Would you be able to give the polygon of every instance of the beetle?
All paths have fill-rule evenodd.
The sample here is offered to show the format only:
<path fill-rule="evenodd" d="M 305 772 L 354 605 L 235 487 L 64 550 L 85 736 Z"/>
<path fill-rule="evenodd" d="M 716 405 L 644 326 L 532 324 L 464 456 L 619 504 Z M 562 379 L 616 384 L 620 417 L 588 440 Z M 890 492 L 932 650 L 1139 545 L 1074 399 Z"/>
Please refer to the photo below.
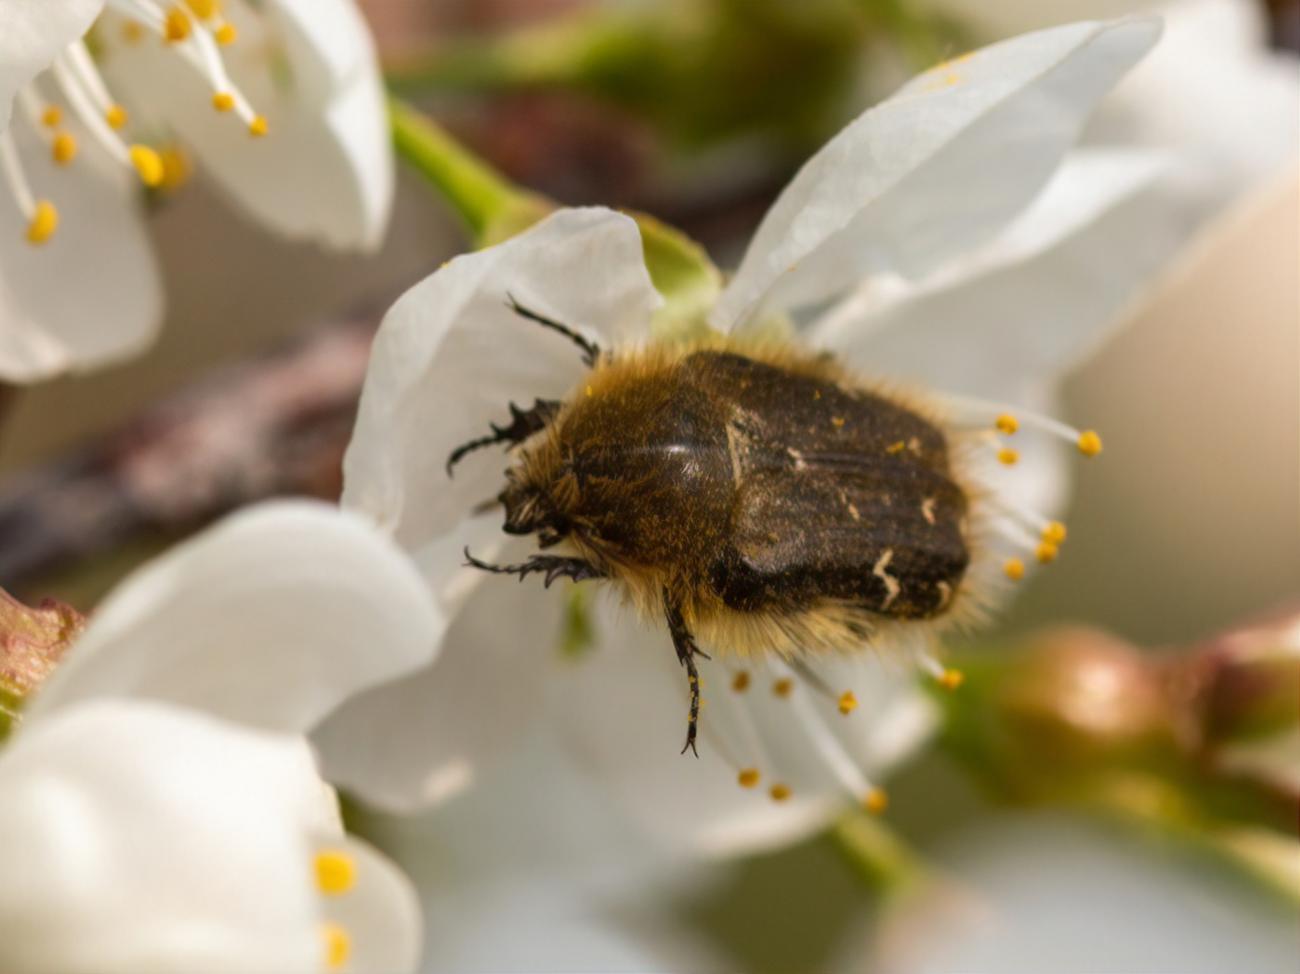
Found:
<path fill-rule="evenodd" d="M 939 410 L 915 398 L 872 388 L 833 359 L 786 342 L 757 342 L 718 336 L 694 342 L 661 343 L 604 351 L 573 328 L 507 298 L 520 317 L 553 331 L 576 344 L 590 372 L 565 400 L 537 400 L 526 409 L 510 403 L 511 422 L 457 448 L 447 459 L 448 474 L 469 452 L 502 443 L 515 454 L 499 497 L 506 534 L 535 536 L 542 552 L 518 564 L 493 565 L 464 552 L 468 566 L 519 578 L 539 573 L 548 587 L 558 579 L 605 581 L 617 587 L 648 617 L 663 620 L 690 687 L 686 744 L 697 755 L 702 645 L 740 656 L 775 653 L 787 659 L 862 647 L 887 625 L 936 623 L 970 614 L 966 578 L 974 544 L 969 515 L 977 491 L 963 474 L 953 437 Z"/>

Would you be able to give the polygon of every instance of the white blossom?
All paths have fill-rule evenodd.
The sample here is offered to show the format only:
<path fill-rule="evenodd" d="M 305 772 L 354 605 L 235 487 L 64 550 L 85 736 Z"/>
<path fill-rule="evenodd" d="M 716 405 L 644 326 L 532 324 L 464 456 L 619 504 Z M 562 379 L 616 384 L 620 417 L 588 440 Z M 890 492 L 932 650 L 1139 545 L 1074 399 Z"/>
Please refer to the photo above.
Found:
<path fill-rule="evenodd" d="M 136 353 L 154 337 L 163 316 L 162 285 L 143 222 L 141 187 L 164 187 L 181 180 L 190 154 L 242 210 L 277 233 L 340 248 L 375 248 L 386 226 L 394 185 L 381 82 L 371 39 L 353 0 L 191 0 L 170 5 L 152 0 L 0 0 L 0 377 L 20 383 L 105 364 Z"/>
<path fill-rule="evenodd" d="M 345 469 L 344 505 L 371 517 L 416 558 L 450 622 L 439 665 L 346 703 L 316 734 L 329 776 L 382 805 L 406 809 L 439 800 L 471 783 L 487 754 L 509 743 L 547 702 L 604 781 L 653 832 L 713 853 L 738 852 L 788 842 L 823 826 L 848 800 L 883 805 L 877 778 L 925 740 L 935 716 L 907 669 L 912 657 L 936 667 L 920 645 L 893 645 L 815 665 L 816 680 L 776 662 L 754 668 L 720 657 L 702 667 L 706 699 L 699 761 L 677 754 L 686 701 L 685 682 L 666 635 L 599 601 L 594 610 L 599 646 L 579 661 L 555 659 L 560 597 L 539 587 L 486 583 L 460 566 L 466 544 L 481 558 L 509 560 L 526 551 L 501 534 L 499 514 L 473 511 L 500 492 L 502 463 L 465 463 L 450 481 L 443 466 L 451 450 L 501 418 L 506 402 L 566 397 L 582 383 L 583 367 L 570 347 L 513 315 L 505 296 L 573 327 L 605 349 L 649 339 L 660 301 L 644 265 L 636 223 L 605 209 L 563 210 L 499 247 L 455 259 L 399 299 L 380 328 Z M 813 317 L 803 338 L 846 359 L 868 376 L 926 384 L 960 419 L 992 426 L 998 408 L 1012 409 L 1024 420 L 1027 462 L 989 475 L 998 539 L 983 568 L 1017 577 L 1025 569 L 1020 556 L 1059 538 L 1052 515 L 1064 492 L 1057 436 L 1091 450 L 1100 442 L 1046 417 L 1031 418 L 1061 376 L 1104 332 L 1136 278 L 1122 272 L 1077 313 L 1062 313 L 1050 270 L 1057 260 L 1156 177 L 1159 160 L 1117 152 L 1074 159 L 1053 178 L 1097 101 L 1157 40 L 1157 21 L 1074 24 L 1014 39 L 936 67 L 857 119 L 809 161 L 768 211 L 735 276 L 717 298 L 709 322 L 720 331 L 768 327 L 774 316 Z M 894 314 L 900 301 L 947 288 L 960 297 L 956 313 L 944 319 Z M 1007 274 L 1025 290 L 1023 306 L 1005 315 L 1014 286 L 988 287 Z M 1123 265 L 1125 240 L 1106 236 L 1111 269 Z M 852 291 L 864 282 L 895 300 L 868 303 Z"/>
<path fill-rule="evenodd" d="M 191 711 L 155 703 L 119 700 L 77 704 L 27 728 L 0 754 L 0 846 L 8 873 L 0 893 L 0 964 L 10 974 L 143 974 L 169 972 L 355 971 L 383 974 L 417 969 L 421 934 L 419 906 L 409 881 L 382 856 L 342 831 L 332 793 L 318 779 L 311 755 L 300 737 L 253 731 Z"/>
<path fill-rule="evenodd" d="M 144 971 L 410 971 L 418 963 L 422 923 L 413 887 L 393 865 L 342 830 L 332 789 L 321 780 L 305 734 L 346 697 L 429 663 L 444 624 L 408 559 L 362 520 L 324 504 L 275 501 L 237 514 L 139 569 L 110 593 L 52 674 L 23 707 L 17 731 L 0 756 L 0 844 L 10 876 L 0 895 L 0 967 L 11 972 Z"/>

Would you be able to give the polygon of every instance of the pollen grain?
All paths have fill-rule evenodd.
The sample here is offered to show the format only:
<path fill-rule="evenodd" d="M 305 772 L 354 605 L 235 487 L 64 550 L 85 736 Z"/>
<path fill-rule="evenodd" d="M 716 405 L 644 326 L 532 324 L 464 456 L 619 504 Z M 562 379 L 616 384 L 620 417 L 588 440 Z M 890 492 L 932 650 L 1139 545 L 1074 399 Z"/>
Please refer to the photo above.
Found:
<path fill-rule="evenodd" d="M 71 134 L 65 131 L 60 131 L 55 135 L 51 144 L 51 154 L 54 162 L 60 165 L 67 165 L 75 159 L 78 151 L 78 144 L 76 138 Z"/>
<path fill-rule="evenodd" d="M 965 676 L 963 672 L 956 669 L 948 668 L 939 676 L 938 681 L 943 688 L 952 692 L 962 686 L 965 680 Z"/>
<path fill-rule="evenodd" d="M 53 204 L 46 200 L 40 200 L 35 203 L 32 216 L 26 230 L 26 240 L 33 245 L 41 245 L 48 241 L 57 230 L 59 222 L 59 213 Z"/>
<path fill-rule="evenodd" d="M 325 960 L 327 968 L 331 970 L 338 970 L 344 967 L 347 963 L 351 953 L 351 940 L 346 930 L 338 924 L 328 922 L 321 925 L 321 935 L 323 943 Z"/>
<path fill-rule="evenodd" d="M 316 887 L 326 895 L 335 896 L 349 892 L 356 884 L 356 863 L 352 856 L 342 849 L 325 849 L 317 853 L 314 860 Z"/>
<path fill-rule="evenodd" d="M 159 186 L 165 178 L 166 170 L 163 161 L 158 152 L 150 147 L 140 144 L 133 144 L 128 148 L 130 160 L 142 183 L 151 188 Z"/>
<path fill-rule="evenodd" d="M 865 810 L 873 814 L 882 814 L 888 807 L 889 801 L 887 793 L 882 788 L 872 788 L 863 799 L 862 803 Z"/>

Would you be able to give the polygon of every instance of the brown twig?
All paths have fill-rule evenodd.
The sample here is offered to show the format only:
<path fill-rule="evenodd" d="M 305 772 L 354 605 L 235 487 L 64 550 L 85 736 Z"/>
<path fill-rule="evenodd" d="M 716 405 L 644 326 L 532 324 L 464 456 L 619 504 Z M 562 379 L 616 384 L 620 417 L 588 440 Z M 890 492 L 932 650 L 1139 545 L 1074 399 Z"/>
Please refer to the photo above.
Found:
<path fill-rule="evenodd" d="M 361 316 L 319 328 L 306 337 L 254 359 L 217 370 L 151 406 L 118 429 L 64 456 L 0 483 L 0 586 L 22 593 L 43 576 L 79 561 L 97 557 L 132 539 L 158 530 L 173 533 L 190 530 L 237 506 L 271 496 L 303 495 L 335 499 L 340 489 L 340 461 L 350 433 L 377 317 Z"/>

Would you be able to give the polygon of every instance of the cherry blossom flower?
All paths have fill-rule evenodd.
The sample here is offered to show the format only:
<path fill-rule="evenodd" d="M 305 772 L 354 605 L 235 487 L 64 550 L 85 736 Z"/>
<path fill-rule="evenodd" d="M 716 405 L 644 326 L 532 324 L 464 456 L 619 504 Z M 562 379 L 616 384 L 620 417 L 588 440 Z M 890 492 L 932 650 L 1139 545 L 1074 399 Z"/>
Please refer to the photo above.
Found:
<path fill-rule="evenodd" d="M 79 703 L 25 729 L 0 755 L 0 842 L 10 873 L 0 897 L 0 959 L 11 974 L 95 971 L 140 974 L 163 972 L 353 971 L 380 974 L 417 969 L 421 935 L 419 906 L 409 881 L 379 853 L 343 832 L 332 793 L 320 780 L 302 738 L 254 731 L 195 712 L 157 703 L 117 700 Z"/>
<path fill-rule="evenodd" d="M 346 697 L 429 663 L 444 625 L 422 580 L 404 555 L 361 519 L 322 503 L 271 502 L 235 515 L 149 563 L 119 584 L 59 655 L 58 665 L 19 709 L 17 729 L 0 756 L 0 835 L 13 880 L 0 897 L 1 965 L 6 971 L 337 970 L 385 972 L 414 969 L 420 953 L 420 915 L 413 888 L 394 866 L 342 830 L 332 789 L 321 780 L 305 734 Z"/>
<path fill-rule="evenodd" d="M 0 379 L 24 382 L 109 363 L 137 352 L 154 337 L 163 316 L 162 286 L 142 218 L 142 187 L 167 187 L 183 179 L 190 154 L 241 209 L 277 233 L 342 249 L 378 246 L 391 204 L 393 175 L 381 82 L 371 39 L 353 0 L 189 0 L 171 5 L 149 0 L 3 0 L 0 4 Z"/>
<path fill-rule="evenodd" d="M 495 514 L 474 509 L 500 491 L 502 465 L 485 458 L 448 478 L 443 466 L 451 450 L 499 419 L 507 402 L 566 397 L 582 380 L 582 363 L 553 334 L 522 326 L 505 297 L 570 325 L 605 349 L 703 325 L 677 320 L 650 282 L 635 222 L 605 209 L 562 210 L 505 244 L 455 259 L 399 300 L 380 327 L 346 464 L 343 505 L 371 517 L 416 559 L 450 622 L 438 666 L 348 701 L 315 735 L 329 776 L 383 806 L 406 809 L 441 800 L 472 782 L 484 757 L 512 741 L 547 702 L 601 778 L 652 831 L 708 852 L 730 853 L 783 844 L 824 826 L 849 800 L 879 811 L 885 802 L 878 778 L 924 741 L 936 718 L 908 669 L 915 659 L 950 686 L 959 678 L 936 664 L 924 644 L 897 645 L 807 666 L 752 666 L 721 658 L 702 666 L 706 700 L 700 761 L 677 756 L 686 689 L 666 636 L 599 601 L 593 608 L 597 647 L 577 659 L 557 659 L 555 642 L 564 600 L 539 586 L 491 584 L 461 567 L 466 544 L 481 558 L 517 560 Z M 853 122 L 811 159 L 772 205 L 731 281 L 716 296 L 707 324 L 720 332 L 805 325 L 801 336 L 873 376 L 927 385 L 959 423 L 987 431 L 993 504 L 991 556 L 983 562 L 990 588 L 1010 589 L 1034 561 L 1054 558 L 1065 532 L 1052 517 L 1065 491 L 1058 439 L 1095 454 L 1101 440 L 1035 412 L 1064 372 L 1097 342 L 1136 283 L 1129 271 L 1086 278 L 1102 290 L 1075 313 L 1063 307 L 1052 271 L 1115 210 L 1155 179 L 1159 160 L 1117 152 L 1063 161 L 1096 103 L 1155 42 L 1160 26 L 1152 19 L 1067 25 L 1003 42 L 932 69 Z M 957 301 L 951 317 L 912 315 L 923 295 L 945 291 Z M 1103 235 L 1111 271 L 1124 261 L 1123 240 Z M 861 282 L 894 299 L 863 303 Z M 1001 439 L 1021 425 L 1022 452 Z"/>

